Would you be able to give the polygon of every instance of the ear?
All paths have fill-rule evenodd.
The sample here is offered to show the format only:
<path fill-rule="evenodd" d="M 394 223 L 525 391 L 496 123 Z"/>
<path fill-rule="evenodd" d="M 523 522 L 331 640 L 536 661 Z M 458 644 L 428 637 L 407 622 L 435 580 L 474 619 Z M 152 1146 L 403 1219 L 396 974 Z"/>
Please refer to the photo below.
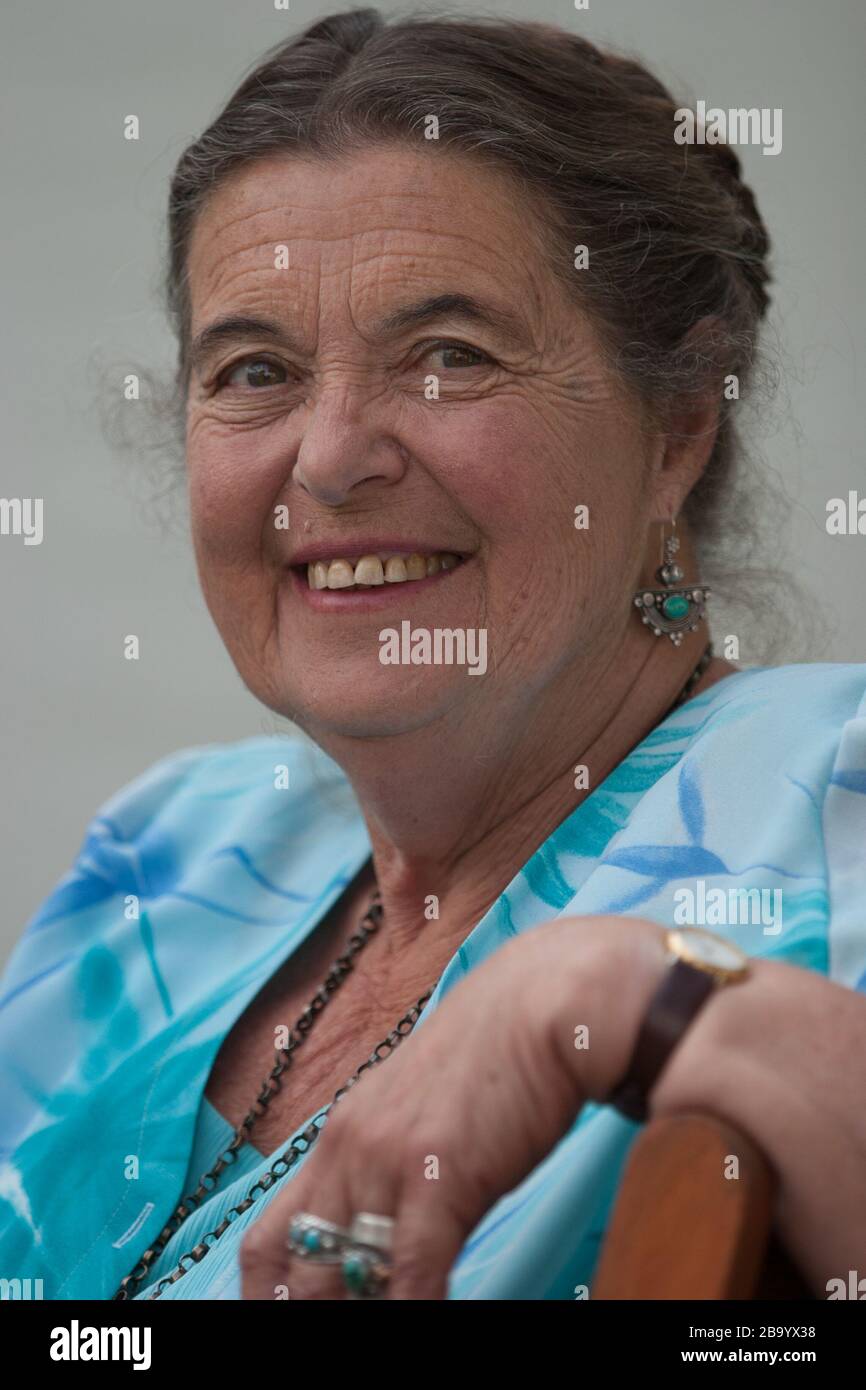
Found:
<path fill-rule="evenodd" d="M 720 421 L 724 369 L 712 354 L 714 320 L 707 318 L 693 327 L 681 344 L 681 356 L 691 355 L 695 367 L 701 362 L 705 369 L 703 386 L 674 399 L 665 410 L 653 457 L 653 474 L 650 493 L 651 521 L 663 521 L 679 514 L 687 497 L 707 466 L 717 438 Z"/>

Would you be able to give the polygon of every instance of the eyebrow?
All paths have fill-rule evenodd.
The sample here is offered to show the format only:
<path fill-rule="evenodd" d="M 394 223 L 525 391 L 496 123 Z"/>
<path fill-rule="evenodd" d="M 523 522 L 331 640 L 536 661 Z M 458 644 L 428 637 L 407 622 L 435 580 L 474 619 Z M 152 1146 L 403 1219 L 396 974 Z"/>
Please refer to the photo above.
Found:
<path fill-rule="evenodd" d="M 255 316 L 234 314 L 221 317 L 201 330 L 190 345 L 189 362 L 194 369 L 200 370 L 217 349 L 224 343 L 264 337 L 280 343 L 292 344 L 291 337 L 280 324 L 275 321 Z"/>
<path fill-rule="evenodd" d="M 381 336 L 391 335 L 408 327 L 417 326 L 442 317 L 458 318 L 492 328 L 503 338 L 513 341 L 521 341 L 525 339 L 526 330 L 519 316 L 503 307 L 462 293 L 446 292 L 397 309 L 378 322 L 374 331 Z"/>
<path fill-rule="evenodd" d="M 519 316 L 503 307 L 462 293 L 447 292 L 396 308 L 373 325 L 373 337 L 380 338 L 393 336 L 408 328 L 420 326 L 439 318 L 447 317 L 489 327 L 503 339 L 513 344 L 525 342 L 526 330 Z M 200 370 L 210 356 L 224 343 L 256 338 L 265 338 L 301 353 L 303 349 L 297 339 L 278 321 L 256 316 L 231 314 L 221 317 L 205 327 L 197 334 L 190 347 L 189 360 L 193 368 Z"/>

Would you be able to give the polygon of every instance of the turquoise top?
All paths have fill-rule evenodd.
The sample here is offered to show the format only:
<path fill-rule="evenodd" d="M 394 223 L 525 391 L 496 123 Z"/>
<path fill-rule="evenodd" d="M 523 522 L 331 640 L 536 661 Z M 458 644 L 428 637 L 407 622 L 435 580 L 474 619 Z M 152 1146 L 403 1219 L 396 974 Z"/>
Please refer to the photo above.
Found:
<path fill-rule="evenodd" d="M 219 1046 L 260 988 L 313 930 L 371 853 L 365 824 L 342 771 L 299 736 L 276 736 L 187 750 L 167 757 L 108 801 L 90 825 L 75 865 L 32 919 L 8 963 L 0 991 L 0 1265 L 5 1277 L 42 1278 L 44 1298 L 109 1298 L 222 1148 L 231 1129 L 202 1096 Z M 866 665 L 816 664 L 736 673 L 673 712 L 571 813 L 522 868 L 452 957 L 417 1027 L 422 1029 L 448 990 L 509 938 L 561 914 L 637 914 L 667 925 L 700 920 L 756 955 L 778 958 L 866 990 Z M 458 1299 L 568 1299 L 590 1282 L 624 1161 L 639 1128 L 607 1106 L 587 1105 L 543 1162 L 490 1209 L 466 1241 L 450 1276 L 449 1296 Z M 162 1298 L 237 1299 L 239 1238 L 306 1160 L 259 1199 Z M 242 1197 L 271 1160 L 248 1146 L 203 1207 L 192 1214 L 152 1270 L 151 1281 L 165 1275 Z M 713 889 L 748 907 L 727 909 L 728 924 L 712 916 Z M 765 890 L 741 900 L 730 889 Z"/>

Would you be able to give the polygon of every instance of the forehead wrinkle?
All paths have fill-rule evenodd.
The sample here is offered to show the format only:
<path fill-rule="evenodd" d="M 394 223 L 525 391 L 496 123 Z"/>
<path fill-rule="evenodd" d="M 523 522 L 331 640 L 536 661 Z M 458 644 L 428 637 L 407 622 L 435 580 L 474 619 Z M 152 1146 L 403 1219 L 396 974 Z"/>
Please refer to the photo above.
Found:
<path fill-rule="evenodd" d="M 495 218 L 487 218 L 485 224 L 479 227 L 476 236 L 452 226 L 438 227 L 428 221 L 426 226 L 395 226 L 387 215 L 387 207 L 382 208 L 383 221 L 377 224 L 330 233 L 327 228 L 311 235 L 293 234 L 289 227 L 277 237 L 263 237 L 250 243 L 271 246 L 280 240 L 293 241 L 301 246 L 306 240 L 318 245 L 323 242 L 332 243 L 386 232 L 398 235 L 441 237 L 472 243 L 488 254 L 491 240 L 501 240 L 504 246 L 510 248 L 513 244 L 512 229 L 515 224 L 507 205 L 503 210 L 508 216 L 508 226 L 499 236 Z M 225 219 L 219 218 L 215 203 L 219 195 L 205 207 L 194 228 L 190 252 L 192 258 L 200 234 L 207 237 L 209 220 L 216 219 L 219 223 L 217 230 L 221 238 L 225 233 L 250 221 L 275 215 L 292 220 L 308 212 L 315 212 L 331 220 L 340 209 L 304 204 L 279 203 L 238 213 Z M 392 201 L 437 202 L 446 207 L 449 217 L 453 216 L 452 203 L 437 193 L 418 193 L 397 191 L 365 197 L 354 197 L 345 200 L 344 209 L 353 215 L 359 206 L 367 205 L 374 206 Z M 518 231 L 522 231 L 522 225 L 517 223 Z"/>
<path fill-rule="evenodd" d="M 403 245 L 379 245 L 369 248 L 364 246 L 364 239 L 373 234 L 372 230 L 356 239 L 352 248 L 351 270 L 352 286 L 369 266 L 376 271 L 375 283 L 362 285 L 366 296 L 372 295 L 389 273 L 397 279 L 388 261 L 411 261 L 418 278 L 430 278 L 433 282 L 432 292 L 463 292 L 470 296 L 485 297 L 497 301 L 501 296 L 502 275 L 490 267 L 492 248 L 460 233 L 444 233 L 419 244 L 415 239 Z M 436 242 L 444 235 L 454 238 L 478 254 L 474 255 L 460 255 Z M 507 266 L 512 295 L 522 289 L 523 285 L 513 285 L 514 276 L 510 262 Z M 538 291 L 530 284 L 530 294 L 537 299 Z M 380 236 L 383 229 L 374 229 Z"/>
<path fill-rule="evenodd" d="M 194 228 L 191 240 L 191 252 L 199 234 L 208 236 L 208 222 L 218 222 L 217 232 L 222 236 L 247 222 L 274 215 L 290 220 L 309 213 L 331 220 L 342 211 L 354 214 L 359 207 L 382 205 L 390 200 L 403 201 L 430 202 L 434 197 L 447 208 L 450 216 L 450 203 L 437 195 L 397 191 L 375 195 L 346 197 L 337 207 L 305 203 L 279 202 L 221 217 L 218 209 L 223 200 L 217 193 L 202 210 Z M 327 229 L 305 238 L 314 242 L 346 239 L 378 230 L 375 226 L 346 231 L 330 236 Z M 446 229 L 410 227 L 396 229 L 387 217 L 388 207 L 382 207 L 385 229 L 430 234 L 449 234 Z M 264 238 L 264 242 L 269 242 L 271 238 Z"/>
<path fill-rule="evenodd" d="M 216 277 L 215 283 L 207 286 L 207 293 L 213 293 L 219 286 L 219 270 L 228 262 L 260 250 L 270 259 L 269 269 L 273 269 L 273 248 L 283 241 L 300 240 L 286 235 L 271 237 L 258 236 L 253 240 L 238 246 L 224 247 L 224 236 L 229 230 L 260 217 L 279 212 L 284 216 L 288 210 L 278 205 L 265 209 L 257 209 L 223 221 L 218 219 L 211 203 L 204 211 L 194 227 L 191 239 L 188 260 L 190 289 L 199 262 L 203 262 L 203 274 Z M 203 243 L 210 239 L 216 243 L 216 255 L 206 256 Z M 264 268 L 260 263 L 250 266 L 250 271 L 258 271 Z M 208 224 L 214 220 L 218 221 L 215 228 Z"/>
<path fill-rule="evenodd" d="M 466 244 L 477 252 L 479 265 L 486 265 L 495 249 L 491 244 L 495 238 L 488 233 L 484 239 L 452 229 L 422 229 L 396 226 L 386 223 L 384 225 L 319 235 L 285 233 L 281 236 L 258 238 L 242 245 L 222 248 L 222 238 L 217 242 L 221 253 L 204 263 L 211 265 L 258 250 L 272 253 L 273 247 L 282 241 L 301 247 L 307 245 L 317 248 L 323 245 L 334 246 L 344 243 L 351 252 L 353 262 L 359 263 L 385 255 L 446 256 L 455 254 L 435 247 L 435 242 L 445 240 Z M 431 245 L 417 244 L 406 247 L 386 243 L 387 236 L 396 239 L 419 238 L 429 240 Z M 380 244 L 359 256 L 354 248 L 373 236 L 381 238 Z M 190 262 L 204 258 L 204 250 L 200 242 L 191 248 Z M 513 244 L 503 237 L 503 242 L 513 254 Z M 511 272 L 511 258 L 507 268 Z"/>
<path fill-rule="evenodd" d="M 480 273 L 484 282 L 498 288 L 501 281 L 489 268 L 490 248 L 481 248 L 469 238 L 459 237 L 486 254 L 462 259 L 443 248 L 432 245 L 387 245 L 382 242 L 366 249 L 362 242 L 374 234 L 380 237 L 388 230 L 380 228 L 332 240 L 345 241 L 348 254 L 344 264 L 324 266 L 314 258 L 302 264 L 290 262 L 288 270 L 302 276 L 316 273 L 329 278 L 350 272 L 353 279 L 370 267 L 377 270 L 377 280 L 387 273 L 387 259 L 410 260 L 421 275 L 429 272 L 429 267 L 425 268 L 425 262 L 441 263 L 445 277 L 454 283 L 467 268 L 474 273 Z M 238 281 L 250 275 L 259 276 L 263 273 L 283 277 L 281 283 L 285 283 L 286 270 L 277 270 L 272 264 L 272 243 L 258 241 L 228 250 L 221 250 L 212 258 L 196 257 L 200 264 L 192 267 L 193 273 L 200 268 L 206 297 L 216 294 L 227 279 Z M 264 252 L 264 257 L 245 265 L 239 263 L 258 252 Z M 312 237 L 295 241 L 307 240 L 314 246 L 321 244 Z M 537 290 L 530 284 L 530 291 L 537 300 Z"/>
<path fill-rule="evenodd" d="M 191 331 L 195 334 L 199 333 L 200 319 L 221 317 L 223 313 L 248 305 L 250 299 L 257 300 L 263 296 L 272 303 L 275 309 L 279 310 L 282 298 L 275 285 L 263 282 L 261 278 L 261 267 L 228 267 L 224 265 L 212 268 L 212 274 L 199 293 L 192 296 Z M 225 301 L 225 306 L 221 313 L 220 300 Z M 295 292 L 300 292 L 296 281 Z"/>
<path fill-rule="evenodd" d="M 290 214 L 296 210 L 289 205 L 278 203 L 264 208 L 258 207 L 237 212 L 238 214 L 220 218 L 217 208 L 218 199 L 215 197 L 202 211 L 196 225 L 196 231 L 204 227 L 206 235 L 208 221 L 214 220 L 218 222 L 220 235 L 233 230 L 247 222 L 276 213 L 283 215 Z"/>
<path fill-rule="evenodd" d="M 263 279 L 262 266 L 233 267 L 222 265 L 204 298 L 206 310 L 201 318 L 221 317 L 212 301 L 226 300 L 226 312 L 251 311 L 266 305 L 267 316 L 279 322 L 284 316 L 288 297 L 292 299 L 290 331 L 301 351 L 318 351 L 323 314 L 327 307 L 315 290 L 326 282 L 348 282 L 338 301 L 358 338 L 370 344 L 389 331 L 384 321 L 405 306 L 455 294 L 480 302 L 480 317 L 444 309 L 438 317 L 491 333 L 512 351 L 524 343 L 539 352 L 538 334 L 532 320 L 532 300 L 512 293 L 510 305 L 501 300 L 500 281 L 484 268 L 474 267 L 476 275 L 455 274 L 453 257 L 423 255 L 408 251 L 394 254 L 400 261 L 411 260 L 413 275 L 399 275 L 372 253 L 354 265 L 294 267 L 295 276 L 287 283 L 285 271 L 273 271 L 281 280 L 272 280 L 269 267 Z M 397 338 L 435 326 L 435 317 L 425 323 L 409 323 L 392 331 Z M 316 344 L 309 348 L 300 347 L 308 330 Z M 199 333 L 199 315 L 194 315 L 192 329 L 194 337 Z M 372 266 L 376 278 L 364 274 Z M 485 318 L 485 304 L 489 305 L 489 316 Z"/>
<path fill-rule="evenodd" d="M 327 180 L 329 166 L 320 159 L 305 157 L 303 152 L 269 152 L 227 176 L 203 207 L 198 222 L 206 221 L 227 200 L 241 203 L 243 209 L 223 220 L 222 231 L 246 220 L 277 213 L 291 220 L 308 212 L 331 219 L 343 209 L 353 214 L 357 208 L 380 205 L 387 215 L 390 203 L 412 203 L 443 207 L 452 218 L 455 192 L 452 184 L 462 185 L 465 194 L 467 177 L 471 175 L 472 195 L 492 179 L 495 207 L 491 218 L 489 196 L 477 210 L 484 215 L 477 235 L 486 244 L 500 222 L 505 224 L 503 239 L 509 247 L 514 243 L 514 232 L 531 247 L 532 237 L 526 237 L 525 217 L 516 217 L 514 197 L 498 171 L 480 170 L 475 163 L 451 152 L 442 167 L 440 151 L 414 151 L 416 168 L 397 168 L 397 180 L 421 182 L 421 189 L 399 185 L 368 193 L 369 175 L 365 173 L 364 151 L 360 152 L 356 163 L 339 160 L 333 178 L 325 185 L 332 196 L 329 203 L 291 201 L 298 197 L 298 183 L 304 192 L 306 173 Z M 370 149 L 374 171 L 381 166 L 381 156 L 386 156 L 385 175 L 391 174 L 386 160 L 392 153 L 408 153 L 400 141 L 395 151 Z M 442 235 L 461 235 L 453 228 L 436 228 L 429 225 L 406 230 Z M 243 205 L 261 193 L 271 196 L 266 206 L 250 208 Z M 286 198 L 275 201 L 274 184 L 286 186 Z M 474 209 L 470 199 L 462 214 L 464 220 Z M 429 162 L 431 154 L 438 157 L 436 166 Z M 315 183 L 310 192 L 317 193 Z"/>
<path fill-rule="evenodd" d="M 251 266 L 235 272 L 234 276 L 227 272 L 203 294 L 197 303 L 194 297 L 190 331 L 191 339 L 197 337 L 203 325 L 233 314 L 261 315 L 277 323 L 285 319 L 287 286 L 285 279 L 277 282 L 268 277 L 263 281 L 260 266 Z M 318 267 L 308 267 L 298 272 L 298 267 L 291 286 L 294 308 L 289 330 L 298 340 L 299 349 L 305 320 L 310 318 L 310 306 L 316 341 L 312 351 L 318 348 L 317 286 L 319 279 Z M 285 276 L 286 272 L 273 270 L 274 275 Z"/>
<path fill-rule="evenodd" d="M 521 264 L 526 267 L 519 286 L 514 285 L 514 244 L 500 228 L 499 219 L 489 219 L 484 240 L 456 227 L 396 227 L 388 219 L 375 225 L 317 236 L 301 235 L 287 226 L 282 236 L 258 237 L 225 249 L 221 233 L 267 216 L 288 216 L 309 210 L 275 204 L 246 211 L 221 223 L 213 203 L 194 231 L 201 234 L 191 248 L 191 271 L 201 264 L 205 300 L 219 297 L 229 282 L 240 286 L 244 296 L 246 278 L 287 274 L 273 266 L 273 247 L 283 241 L 298 248 L 311 245 L 314 249 L 346 243 L 347 254 L 344 265 L 322 265 L 322 258 L 314 256 L 300 264 L 289 254 L 289 270 L 302 278 L 293 288 L 309 306 L 311 295 L 310 278 L 320 281 L 349 272 L 347 312 L 356 332 L 361 333 L 352 308 L 378 298 L 377 287 L 387 276 L 387 260 L 411 260 L 418 279 L 432 278 L 431 292 L 457 291 L 498 301 L 504 276 L 490 269 L 491 256 L 499 262 L 499 249 L 490 243 L 501 241 L 509 247 L 503 268 L 511 290 L 511 299 L 523 298 L 521 320 L 538 351 L 537 326 L 532 320 L 542 317 L 545 296 L 530 262 L 521 257 Z M 430 201 L 432 195 L 398 191 L 385 195 L 392 200 Z M 274 283 L 268 298 L 278 307 L 283 297 L 276 288 L 287 286 L 285 279 Z M 217 255 L 205 258 L 202 238 L 216 241 Z M 378 261 L 375 285 L 364 284 L 363 274 Z M 483 291 L 464 278 L 467 267 L 475 275 L 480 272 Z M 353 212 L 358 201 L 373 205 L 383 202 L 381 194 L 354 202 L 347 210 Z M 431 265 L 442 263 L 442 272 L 431 274 Z M 252 257 L 254 263 L 237 265 Z"/>
<path fill-rule="evenodd" d="M 277 269 L 273 263 L 273 249 L 280 242 L 267 239 L 258 239 L 240 246 L 224 247 L 222 240 L 216 240 L 216 255 L 206 257 L 201 244 L 192 248 L 190 258 L 190 286 L 200 265 L 205 285 L 205 295 L 215 294 L 226 278 L 238 277 L 272 271 L 276 275 L 285 276 L 286 271 Z M 290 256 L 290 270 L 308 275 L 319 269 L 312 260 L 304 265 L 292 264 Z M 254 260 L 245 265 L 237 263 L 253 256 Z"/>

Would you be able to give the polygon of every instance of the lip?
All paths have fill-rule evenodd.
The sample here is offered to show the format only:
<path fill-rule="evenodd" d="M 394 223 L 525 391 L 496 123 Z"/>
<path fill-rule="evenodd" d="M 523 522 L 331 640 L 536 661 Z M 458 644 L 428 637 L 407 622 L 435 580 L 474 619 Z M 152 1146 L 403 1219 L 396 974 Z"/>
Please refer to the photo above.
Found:
<path fill-rule="evenodd" d="M 420 579 L 360 588 L 314 590 L 310 588 L 304 575 L 293 566 L 288 566 L 287 571 L 293 591 L 313 610 L 323 613 L 350 613 L 358 614 L 378 611 L 411 601 L 414 596 L 460 574 L 472 561 L 473 556 L 467 556 L 453 569 Z M 415 547 L 399 549 L 379 544 L 378 550 L 409 554 L 415 553 Z M 355 558 L 351 550 L 343 549 L 329 558 Z M 357 555 L 376 553 L 372 548 L 359 549 Z M 321 553 L 314 558 L 325 559 Z"/>

